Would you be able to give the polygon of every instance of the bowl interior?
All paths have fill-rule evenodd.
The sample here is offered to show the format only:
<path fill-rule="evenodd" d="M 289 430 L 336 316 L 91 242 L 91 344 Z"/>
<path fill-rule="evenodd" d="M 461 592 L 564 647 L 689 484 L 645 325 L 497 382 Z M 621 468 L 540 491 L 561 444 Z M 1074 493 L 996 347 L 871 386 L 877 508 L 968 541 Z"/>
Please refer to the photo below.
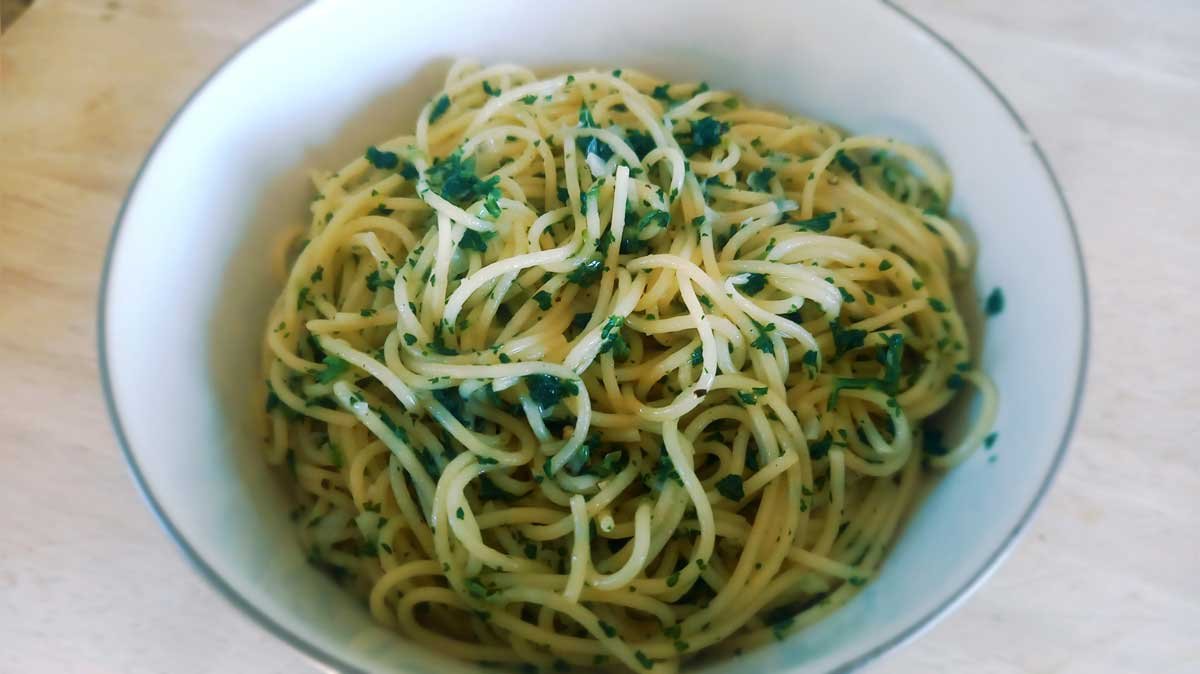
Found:
<path fill-rule="evenodd" d="M 102 310 L 102 356 L 116 424 L 139 482 L 160 517 L 209 579 L 269 628 L 329 665 L 350 670 L 426 672 L 476 671 L 475 667 L 433 654 L 375 626 L 359 602 L 306 564 L 292 533 L 282 492 L 258 453 L 255 418 L 263 401 L 253 398 L 264 314 L 278 290 L 266 260 L 273 235 L 290 224 L 307 222 L 308 168 L 339 166 L 371 143 L 410 128 L 421 105 L 436 90 L 451 57 L 467 54 L 485 63 L 509 61 L 547 72 L 572 67 L 635 67 L 676 80 L 704 80 L 760 103 L 834 122 L 855 132 L 887 134 L 934 149 L 947 162 L 956 180 L 952 212 L 968 221 L 980 245 L 974 285 L 982 292 L 1001 286 L 1009 308 L 988 322 L 981 358 L 1000 388 L 999 440 L 992 452 L 980 452 L 936 485 L 906 527 L 877 580 L 834 616 L 784 641 L 708 670 L 819 672 L 854 666 L 919 631 L 985 574 L 1027 517 L 1057 463 L 1077 398 L 1086 322 L 1083 281 L 1069 216 L 1030 137 L 988 85 L 945 46 L 885 4 L 759 2 L 751 13 L 735 3 L 609 1 L 599 12 L 564 0 L 540 3 L 385 3 L 317 3 L 307 6 L 248 46 L 201 89 L 167 129 L 133 188 L 114 237 Z"/>

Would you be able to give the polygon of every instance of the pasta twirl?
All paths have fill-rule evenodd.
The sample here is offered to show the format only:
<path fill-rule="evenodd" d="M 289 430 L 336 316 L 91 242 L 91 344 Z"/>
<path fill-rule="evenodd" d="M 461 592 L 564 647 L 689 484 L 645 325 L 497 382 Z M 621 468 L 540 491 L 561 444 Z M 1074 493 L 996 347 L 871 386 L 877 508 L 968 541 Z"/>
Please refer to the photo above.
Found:
<path fill-rule="evenodd" d="M 845 135 L 828 124 L 752 107 L 705 85 L 667 83 L 635 71 L 585 72 L 540 79 L 521 67 L 459 63 L 420 115 L 415 131 L 372 147 L 337 172 L 316 174 L 312 224 L 279 254 L 287 279 L 264 332 L 268 461 L 286 467 L 299 497 L 294 516 L 310 560 L 365 597 L 374 618 L 413 638 L 468 660 L 549 667 L 615 665 L 668 673 L 699 653 L 733 653 L 814 622 L 848 600 L 875 572 L 922 476 L 922 462 L 946 468 L 966 458 L 990 427 L 996 406 L 992 383 L 970 363 L 968 337 L 951 292 L 970 264 L 971 252 L 945 213 L 951 178 L 933 158 L 892 138 Z M 967 384 L 981 392 L 983 413 L 960 447 L 947 448 L 926 421 Z"/>

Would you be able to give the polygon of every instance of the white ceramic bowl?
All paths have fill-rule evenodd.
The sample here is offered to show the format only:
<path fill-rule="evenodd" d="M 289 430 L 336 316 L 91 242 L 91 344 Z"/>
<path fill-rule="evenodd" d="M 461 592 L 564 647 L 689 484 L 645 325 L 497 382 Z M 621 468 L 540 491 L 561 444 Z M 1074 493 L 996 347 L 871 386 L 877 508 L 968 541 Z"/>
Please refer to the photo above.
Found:
<path fill-rule="evenodd" d="M 285 499 L 258 453 L 253 421 L 261 402 L 251 399 L 265 312 L 278 290 L 266 265 L 268 241 L 282 226 L 307 219 L 308 167 L 338 167 L 368 144 L 411 127 L 421 104 L 436 90 L 450 57 L 467 54 L 485 63 L 508 61 L 550 71 L 576 66 L 635 67 L 676 80 L 700 80 L 739 91 L 749 100 L 831 121 L 857 132 L 889 134 L 937 150 L 957 179 L 952 211 L 968 221 L 978 236 L 977 289 L 1004 288 L 1008 309 L 987 323 L 982 360 L 1002 395 L 994 463 L 981 451 L 938 484 L 909 522 L 876 581 L 833 617 L 786 640 L 708 671 L 847 672 L 920 632 L 967 595 L 1003 557 L 1039 502 L 1063 454 L 1079 400 L 1086 346 L 1087 314 L 1083 271 L 1069 215 L 1048 166 L 1018 117 L 990 84 L 949 45 L 900 11 L 883 3 L 775 0 L 756 3 L 619 0 L 584 5 L 573 2 L 317 2 L 294 13 L 250 43 L 203 85 L 170 123 L 148 158 L 125 203 L 111 244 L 100 311 L 100 352 L 113 422 L 136 481 L 164 526 L 205 578 L 259 623 L 323 664 L 343 671 L 466 672 L 477 668 L 440 657 L 375 626 L 360 603 L 307 564 L 291 532 Z"/>

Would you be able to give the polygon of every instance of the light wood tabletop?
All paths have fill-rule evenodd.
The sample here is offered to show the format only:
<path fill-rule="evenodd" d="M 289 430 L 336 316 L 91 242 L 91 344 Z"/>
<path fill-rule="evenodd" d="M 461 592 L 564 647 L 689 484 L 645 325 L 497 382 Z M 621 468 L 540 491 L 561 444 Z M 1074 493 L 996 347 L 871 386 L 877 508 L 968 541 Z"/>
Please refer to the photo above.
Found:
<path fill-rule="evenodd" d="M 1089 274 L 1093 316 L 1092 351 L 1085 405 L 1065 466 L 1027 535 L 999 571 L 968 602 L 918 640 L 870 667 L 869 671 L 1017 673 L 1200 672 L 1200 523 L 1200 316 L 1200 4 L 1187 2 L 904 0 L 903 6 L 950 40 L 988 75 L 1023 115 L 1056 170 L 1078 223 Z M 95 324 L 98 283 L 107 239 L 128 184 L 156 135 L 193 88 L 236 47 L 296 3 L 292 0 L 39 0 L 0 36 L 0 370 L 7 382 L 0 414 L 0 672 L 315 672 L 302 656 L 239 613 L 193 572 L 141 502 L 110 431 L 98 382 Z"/>

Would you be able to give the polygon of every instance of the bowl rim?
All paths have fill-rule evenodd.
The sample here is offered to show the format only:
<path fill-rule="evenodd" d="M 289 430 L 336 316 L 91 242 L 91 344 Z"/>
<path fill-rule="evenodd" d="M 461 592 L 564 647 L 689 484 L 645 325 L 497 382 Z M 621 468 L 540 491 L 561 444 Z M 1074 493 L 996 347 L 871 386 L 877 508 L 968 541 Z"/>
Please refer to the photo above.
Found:
<path fill-rule="evenodd" d="M 345 673 L 366 674 L 364 670 L 303 638 L 244 597 L 203 558 L 166 514 L 135 458 L 123 426 L 114 395 L 106 335 L 106 317 L 114 255 L 133 194 L 143 178 L 145 170 L 182 115 L 202 92 L 252 45 L 315 3 L 307 0 L 267 24 L 222 61 L 174 111 L 150 147 L 132 179 L 117 214 L 106 250 L 100 281 L 96 322 L 99 374 L 108 418 L 132 479 L 150 511 L 195 571 L 243 614 L 317 664 Z M 848 673 L 859 669 L 890 651 L 915 639 L 964 602 L 998 567 L 1011 552 L 1042 504 L 1060 469 L 1078 421 L 1082 403 L 1090 345 L 1091 312 L 1087 278 L 1078 230 L 1061 185 L 1042 149 L 1018 112 L 989 78 L 948 40 L 892 0 L 879 1 L 908 25 L 908 29 L 923 33 L 956 59 L 987 88 L 1008 114 L 1011 121 L 1023 134 L 1050 182 L 1069 229 L 1075 269 L 1079 281 L 1082 328 L 1070 411 L 1055 454 L 1043 480 L 1018 522 L 983 564 L 942 603 L 893 636 L 848 661 L 836 666 L 830 673 Z"/>

